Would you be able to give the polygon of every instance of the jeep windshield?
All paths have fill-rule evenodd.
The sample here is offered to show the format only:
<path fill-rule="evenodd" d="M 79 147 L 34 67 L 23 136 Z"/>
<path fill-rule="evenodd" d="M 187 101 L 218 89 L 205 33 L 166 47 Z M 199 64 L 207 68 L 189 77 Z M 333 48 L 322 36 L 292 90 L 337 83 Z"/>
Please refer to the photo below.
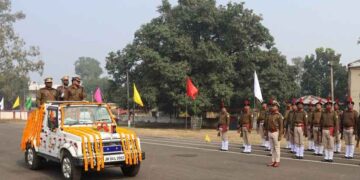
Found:
<path fill-rule="evenodd" d="M 64 107 L 64 125 L 84 125 L 91 124 L 99 122 L 112 123 L 111 118 L 109 113 L 106 107 L 100 106 L 67 106 L 69 107 Z"/>

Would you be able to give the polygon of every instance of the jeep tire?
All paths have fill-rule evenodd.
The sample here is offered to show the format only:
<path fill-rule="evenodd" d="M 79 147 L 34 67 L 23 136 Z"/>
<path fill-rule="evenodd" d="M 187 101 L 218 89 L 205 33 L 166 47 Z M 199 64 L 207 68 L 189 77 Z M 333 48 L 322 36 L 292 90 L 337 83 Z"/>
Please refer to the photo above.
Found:
<path fill-rule="evenodd" d="M 38 156 L 36 151 L 35 150 L 35 149 L 30 146 L 28 146 L 25 152 L 25 161 L 28 167 L 33 170 L 36 170 L 41 168 L 43 163 L 45 163 L 42 161 L 44 161 L 42 157 Z"/>
<path fill-rule="evenodd" d="M 121 168 L 124 176 L 131 177 L 133 177 L 137 175 L 139 171 L 140 167 L 140 163 L 136 165 L 125 166 L 127 165 L 122 166 Z"/>
<path fill-rule="evenodd" d="M 82 176 L 82 171 L 81 167 L 79 167 L 75 166 L 75 161 L 74 159 L 68 151 L 64 151 L 63 158 L 62 156 L 61 163 L 61 170 L 64 178 L 68 180 L 80 180 Z"/>

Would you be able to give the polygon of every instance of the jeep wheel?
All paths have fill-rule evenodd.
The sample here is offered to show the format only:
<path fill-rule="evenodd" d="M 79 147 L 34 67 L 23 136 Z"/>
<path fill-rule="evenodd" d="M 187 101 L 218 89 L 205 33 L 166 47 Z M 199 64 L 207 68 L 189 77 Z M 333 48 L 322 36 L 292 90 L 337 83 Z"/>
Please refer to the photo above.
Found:
<path fill-rule="evenodd" d="M 30 169 L 35 170 L 40 169 L 43 162 L 42 163 L 43 159 L 42 158 L 38 156 L 34 148 L 30 147 L 28 147 L 25 152 L 25 161 L 27 165 Z"/>
<path fill-rule="evenodd" d="M 139 171 L 140 167 L 140 164 L 136 164 L 138 165 L 125 166 L 127 165 L 122 166 L 121 168 L 124 175 L 125 176 L 129 177 L 133 177 L 137 175 Z"/>
<path fill-rule="evenodd" d="M 65 179 L 72 180 L 80 180 L 82 175 L 82 170 L 80 167 L 76 167 L 74 163 L 74 159 L 73 158 L 69 152 L 65 151 L 63 157 L 61 161 L 61 165 L 62 173 Z"/>

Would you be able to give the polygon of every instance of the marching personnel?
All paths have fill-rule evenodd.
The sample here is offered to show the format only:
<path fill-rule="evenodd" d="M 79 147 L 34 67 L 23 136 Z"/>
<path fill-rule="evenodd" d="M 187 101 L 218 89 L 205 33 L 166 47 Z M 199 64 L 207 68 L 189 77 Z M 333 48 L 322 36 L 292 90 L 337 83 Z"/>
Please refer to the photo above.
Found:
<path fill-rule="evenodd" d="M 304 104 L 302 99 L 300 99 L 296 104 L 298 109 L 294 113 L 294 115 L 292 125 L 292 130 L 294 133 L 295 150 L 297 159 L 303 159 L 304 153 L 304 136 L 306 139 L 307 135 L 307 113 L 304 111 L 303 106 Z"/>
<path fill-rule="evenodd" d="M 340 129 L 336 129 L 337 132 L 335 137 L 334 138 L 334 144 L 335 142 L 334 149 L 334 153 L 340 153 L 341 151 L 341 136 Z M 341 120 L 340 116 L 341 117 L 343 113 L 342 109 L 341 111 L 339 105 L 339 101 L 338 98 L 335 102 L 334 107 L 334 111 L 337 113 L 338 117 L 338 121 L 339 119 L 338 123 L 340 123 L 340 118 Z M 336 126 L 339 128 L 340 128 L 340 125 Z"/>
<path fill-rule="evenodd" d="M 239 121 L 238 128 L 238 132 L 240 132 L 240 136 L 241 138 L 242 136 L 245 147 L 243 151 L 245 153 L 251 153 L 251 145 L 249 141 L 249 136 L 251 132 L 252 128 L 252 123 L 253 115 L 250 109 L 250 102 L 247 100 L 245 100 L 244 105 L 243 111 L 240 116 Z"/>
<path fill-rule="evenodd" d="M 85 99 L 86 97 L 86 93 L 84 87 L 83 87 L 80 85 L 81 81 L 80 77 L 73 77 L 72 80 L 72 85 L 68 88 L 65 96 L 65 100 L 70 101 L 81 101 Z"/>
<path fill-rule="evenodd" d="M 219 118 L 218 129 L 221 138 L 222 144 L 220 150 L 224 151 L 228 151 L 228 133 L 230 121 L 230 116 L 225 107 L 222 106 Z"/>
<path fill-rule="evenodd" d="M 290 152 L 292 153 L 296 153 L 295 148 L 294 136 L 294 132 L 292 126 L 294 118 L 294 115 L 297 110 L 296 99 L 293 99 L 292 102 L 292 110 L 290 111 L 288 116 L 286 120 L 286 130 L 287 130 L 286 134 L 288 134 L 288 137 L 290 141 L 291 147 Z"/>
<path fill-rule="evenodd" d="M 281 139 L 283 132 L 284 127 L 283 126 L 283 117 L 279 112 L 280 105 L 275 99 L 271 104 L 271 112 L 268 117 L 268 119 L 265 123 L 265 131 L 267 135 L 267 139 L 269 139 L 271 145 L 271 149 L 272 161 L 268 166 L 277 167 L 279 167 L 280 159 L 280 145 Z"/>
<path fill-rule="evenodd" d="M 350 96 L 346 102 L 347 108 L 347 109 L 348 110 L 344 111 L 342 116 L 341 117 L 341 130 L 342 136 L 345 140 L 345 146 L 346 144 L 345 153 L 345 158 L 350 159 L 352 159 L 354 154 L 355 144 L 355 136 L 357 135 L 358 131 L 357 126 L 358 128 L 358 113 L 357 111 L 353 109 L 354 102 L 353 102 L 351 97 Z"/>
<path fill-rule="evenodd" d="M 322 111 L 322 103 L 321 99 L 315 104 L 316 108 L 312 115 L 312 120 L 310 123 L 311 128 L 313 137 L 314 137 L 314 142 L 315 150 L 314 155 L 322 156 L 323 154 L 324 147 L 322 145 L 321 140 L 322 138 L 321 133 L 320 126 Z"/>
<path fill-rule="evenodd" d="M 334 151 L 333 153 L 334 145 L 334 135 L 338 133 L 335 131 L 338 127 L 338 117 L 336 112 L 332 110 L 332 102 L 329 97 L 328 99 L 325 105 L 326 105 L 326 110 L 322 113 L 321 117 L 320 128 L 322 132 L 322 141 L 324 148 L 325 154 L 324 161 L 329 162 L 333 162 L 333 157 Z"/>
<path fill-rule="evenodd" d="M 260 111 L 259 110 L 259 115 L 257 119 L 257 133 L 260 134 L 260 135 L 262 142 L 261 146 L 264 147 L 268 147 L 268 141 L 266 141 L 265 136 L 264 128 L 264 124 L 266 117 L 268 113 L 268 110 L 266 102 L 264 102 L 266 101 L 262 102 L 262 107 Z"/>
<path fill-rule="evenodd" d="M 290 135 L 288 134 L 291 132 L 287 131 L 287 130 L 286 126 L 289 115 L 292 111 L 291 106 L 292 106 L 290 101 L 288 101 L 286 105 L 286 109 L 284 115 L 284 119 L 283 123 L 284 131 L 283 130 L 285 138 L 287 141 L 286 149 L 291 149 Z"/>
<path fill-rule="evenodd" d="M 308 123 L 309 125 L 307 127 L 308 143 L 308 149 L 306 150 L 310 151 L 314 151 L 315 150 L 314 143 L 314 138 L 311 127 L 310 123 L 311 124 L 312 124 L 313 118 L 314 109 L 315 109 L 314 105 L 312 101 L 312 99 L 309 104 L 309 108 L 307 113 L 308 115 Z"/>
<path fill-rule="evenodd" d="M 52 88 L 53 79 L 50 77 L 44 79 L 45 85 L 45 87 L 40 89 L 37 93 L 36 100 L 37 106 L 39 107 L 43 104 L 49 101 L 56 101 L 57 97 L 56 95 L 57 95 L 56 89 Z"/>
<path fill-rule="evenodd" d="M 69 86 L 69 76 L 65 76 L 60 80 L 62 81 L 62 85 L 57 87 L 57 100 L 62 101 L 65 99 L 65 93 L 66 93 Z"/>

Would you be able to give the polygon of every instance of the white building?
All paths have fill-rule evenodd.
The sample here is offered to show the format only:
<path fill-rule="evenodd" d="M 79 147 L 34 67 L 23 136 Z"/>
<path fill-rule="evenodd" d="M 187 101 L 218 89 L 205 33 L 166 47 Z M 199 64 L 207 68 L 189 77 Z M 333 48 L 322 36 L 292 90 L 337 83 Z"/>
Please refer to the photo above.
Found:
<path fill-rule="evenodd" d="M 359 112 L 360 110 L 359 105 L 360 107 L 360 59 L 358 60 L 348 64 L 348 79 L 349 93 L 355 103 L 354 108 L 356 110 Z"/>

